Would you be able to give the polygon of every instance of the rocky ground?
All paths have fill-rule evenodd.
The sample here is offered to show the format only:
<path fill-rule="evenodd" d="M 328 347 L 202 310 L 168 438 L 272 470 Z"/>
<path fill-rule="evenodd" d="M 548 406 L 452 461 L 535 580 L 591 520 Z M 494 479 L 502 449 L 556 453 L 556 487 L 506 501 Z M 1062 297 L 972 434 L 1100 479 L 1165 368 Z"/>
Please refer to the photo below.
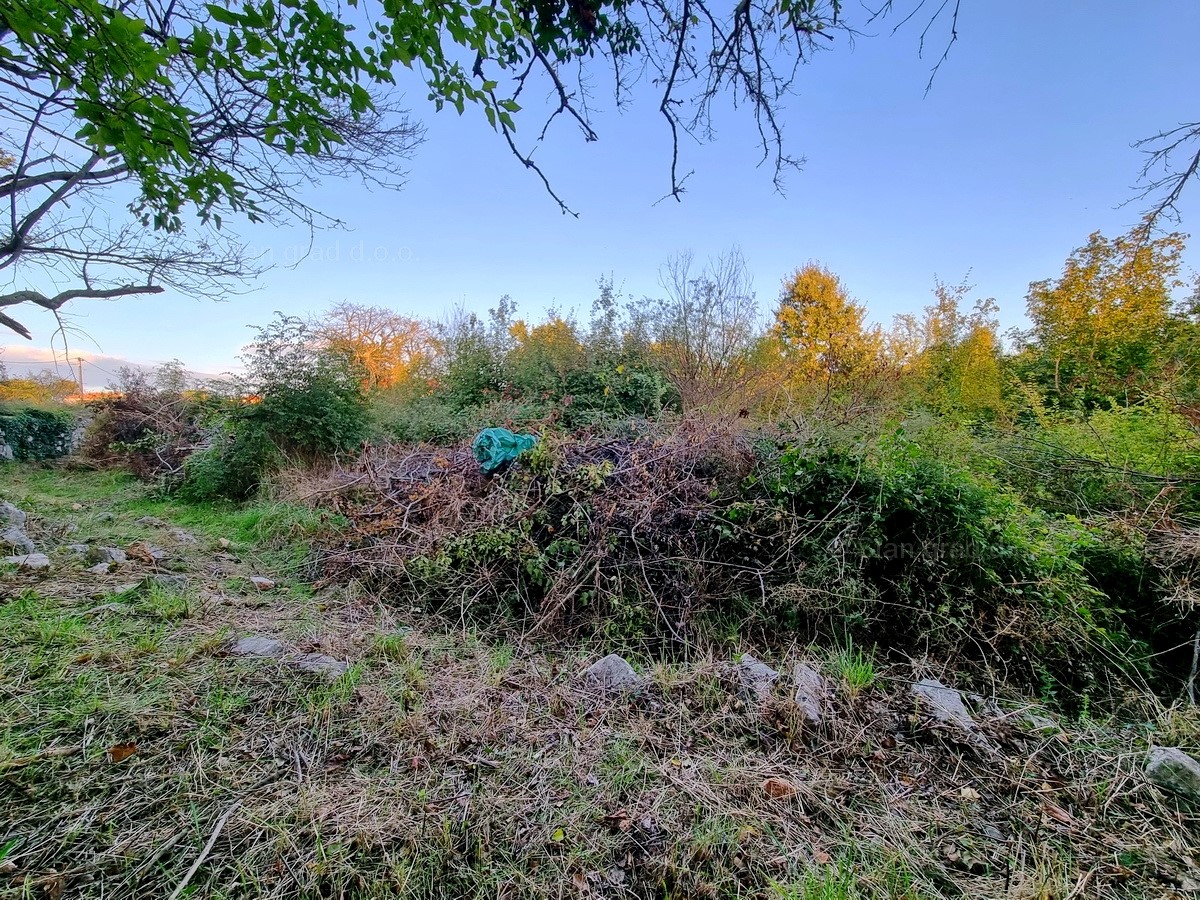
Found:
<path fill-rule="evenodd" d="M 1064 720 L 1034 701 L 959 693 L 953 675 L 922 661 L 885 664 L 853 648 L 799 647 L 771 656 L 753 647 L 665 662 L 609 654 L 606 646 L 527 646 L 511 633 L 479 634 L 341 586 L 313 584 L 309 547 L 326 522 L 309 510 L 282 504 L 203 508 L 164 501 L 119 475 L 0 465 L 0 550 L 12 551 L 0 570 L 0 897 L 565 897 L 712 898 L 1181 897 L 1200 895 L 1200 775 L 1197 716 L 1139 699 L 1122 720 Z"/>

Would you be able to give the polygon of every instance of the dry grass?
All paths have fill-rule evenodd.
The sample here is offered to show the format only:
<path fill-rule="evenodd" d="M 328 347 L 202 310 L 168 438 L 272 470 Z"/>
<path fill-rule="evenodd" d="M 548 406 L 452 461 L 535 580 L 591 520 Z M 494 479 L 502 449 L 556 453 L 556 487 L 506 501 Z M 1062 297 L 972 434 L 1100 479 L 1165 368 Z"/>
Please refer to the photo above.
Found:
<path fill-rule="evenodd" d="M 594 645 L 547 651 L 423 621 L 351 588 L 314 594 L 284 577 L 273 593 L 250 592 L 241 577 L 262 568 L 251 546 L 220 559 L 211 539 L 170 548 L 192 583 L 182 594 L 156 589 L 105 596 L 78 566 L 57 555 L 55 576 L 0 574 L 0 896 L 24 897 L 717 898 L 1163 897 L 1182 896 L 1200 880 L 1200 817 L 1146 783 L 1140 772 L 1146 746 L 1157 739 L 1197 750 L 1197 719 L 1177 709 L 1158 718 L 1160 731 L 1087 722 L 1039 730 L 1022 702 L 979 702 L 979 717 L 1000 754 L 981 753 L 916 714 L 907 687 L 924 669 L 874 661 L 871 679 L 838 687 L 829 726 L 804 729 L 783 678 L 765 705 L 746 704 L 729 661 L 705 655 L 677 665 L 635 660 L 650 680 L 633 695 L 597 696 L 576 676 L 604 648 Z M 228 637 L 247 632 L 278 635 L 296 650 L 319 650 L 352 663 L 349 673 L 332 683 L 279 662 L 228 657 Z M 52 534 L 60 503 L 21 497 Z M 772 659 L 776 667 L 824 655 L 798 646 Z M 769 777 L 791 783 L 796 793 L 776 800 L 762 786 Z"/>

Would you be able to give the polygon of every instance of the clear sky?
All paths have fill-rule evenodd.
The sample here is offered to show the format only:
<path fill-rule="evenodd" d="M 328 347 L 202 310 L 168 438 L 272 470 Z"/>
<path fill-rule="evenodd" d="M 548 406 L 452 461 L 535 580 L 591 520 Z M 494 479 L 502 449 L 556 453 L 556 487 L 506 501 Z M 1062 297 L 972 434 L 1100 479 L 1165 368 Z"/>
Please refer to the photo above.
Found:
<path fill-rule="evenodd" d="M 611 274 L 627 294 L 654 293 L 659 265 L 673 252 L 690 248 L 701 258 L 739 244 L 748 260 L 763 307 L 773 303 L 782 277 L 812 258 L 833 268 L 879 323 L 928 304 L 935 275 L 956 283 L 969 273 L 977 295 L 997 298 L 1004 327 L 1020 324 L 1028 282 L 1057 274 L 1066 256 L 1094 230 L 1120 234 L 1138 220 L 1140 207 L 1126 206 L 1141 160 L 1131 142 L 1200 115 L 1200 1 L 1162 0 L 1133 5 L 1126 0 L 1015 0 L 963 3 L 958 41 L 927 96 L 924 87 L 941 44 L 919 59 L 917 21 L 895 35 L 863 38 L 820 55 L 802 71 L 784 118 L 791 152 L 808 158 L 803 171 L 789 175 L 786 195 L 774 191 L 769 167 L 757 168 L 751 119 L 723 112 L 715 144 L 685 146 L 684 169 L 695 169 L 682 203 L 657 201 L 668 188 L 669 139 L 649 91 L 640 92 L 631 111 L 598 118 L 599 143 L 588 144 L 561 119 L 536 156 L 579 219 L 565 217 L 479 116 L 434 113 L 415 84 L 408 91 L 413 112 L 429 130 L 412 163 L 405 191 L 373 193 L 357 184 L 328 183 L 312 190 L 312 200 L 353 229 L 318 234 L 312 254 L 292 267 L 280 266 L 260 278 L 255 291 L 220 305 L 172 295 L 74 305 L 72 348 L 143 362 L 182 359 L 193 371 L 220 372 L 232 367 L 252 325 L 267 321 L 275 309 L 301 315 L 343 300 L 382 305 L 416 316 L 438 317 L 456 303 L 481 312 L 509 293 L 524 313 L 536 315 L 549 306 L 587 309 L 599 276 Z M 244 228 L 246 241 L 289 263 L 308 245 L 307 232 Z M 32 346 L 8 341 L 7 360 L 49 345 L 52 321 L 23 312 L 37 339 Z M 1200 212 L 1200 184 L 1183 198 L 1184 230 Z M 88 370 L 88 386 L 104 384 L 103 373 Z M 1200 249 L 1191 248 L 1187 260 L 1200 268 Z"/>

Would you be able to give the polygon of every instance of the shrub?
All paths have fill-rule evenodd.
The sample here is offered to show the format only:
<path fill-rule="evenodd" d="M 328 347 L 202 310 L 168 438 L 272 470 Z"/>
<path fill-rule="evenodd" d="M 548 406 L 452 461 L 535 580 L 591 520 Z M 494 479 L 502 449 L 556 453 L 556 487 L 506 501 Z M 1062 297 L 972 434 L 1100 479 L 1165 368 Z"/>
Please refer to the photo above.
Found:
<path fill-rule="evenodd" d="M 183 468 L 183 475 L 178 491 L 182 498 L 193 501 L 224 499 L 244 500 L 250 497 L 257 491 L 264 476 L 277 467 L 281 458 L 278 448 L 263 429 L 229 419 L 217 426 L 209 438 L 209 446 L 187 458 Z"/>
<path fill-rule="evenodd" d="M 761 442 L 756 453 L 748 435 L 686 421 L 672 432 L 652 425 L 618 438 L 610 434 L 569 439 L 550 434 L 509 475 L 485 480 L 468 452 L 382 448 L 342 478 L 353 486 L 332 501 L 351 524 L 330 564 L 334 571 L 375 582 L 398 600 L 493 619 L 497 606 L 538 632 L 560 634 L 599 629 L 610 640 L 671 647 L 750 628 L 762 639 L 825 636 L 973 665 L 982 676 L 999 669 L 1029 687 L 1061 692 L 1064 702 L 1134 673 L 1145 636 L 1126 619 L 1128 584 L 1102 572 L 1096 548 L 1110 546 L 1111 536 L 1080 520 L 1049 518 L 988 481 L 935 460 L 900 435 L 864 452 L 837 446 Z"/>
<path fill-rule="evenodd" d="M 310 461 L 334 455 L 358 445 L 369 433 L 370 416 L 359 374 L 344 356 L 323 350 L 311 338 L 308 325 L 301 319 L 279 315 L 276 321 L 260 329 L 244 358 L 247 366 L 246 398 L 227 403 L 209 435 L 209 447 L 187 461 L 179 491 L 192 499 L 245 499 L 284 458 L 297 457 Z"/>

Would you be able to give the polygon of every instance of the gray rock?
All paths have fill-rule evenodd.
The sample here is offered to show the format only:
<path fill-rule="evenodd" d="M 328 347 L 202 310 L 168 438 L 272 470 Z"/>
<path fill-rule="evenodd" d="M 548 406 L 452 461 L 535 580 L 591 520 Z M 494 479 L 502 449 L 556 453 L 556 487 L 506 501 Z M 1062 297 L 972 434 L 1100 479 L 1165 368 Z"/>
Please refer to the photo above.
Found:
<path fill-rule="evenodd" d="M 169 555 L 167 551 L 154 545 L 145 544 L 144 546 L 146 552 L 153 561 L 160 561 L 167 558 Z"/>
<path fill-rule="evenodd" d="M 167 523 L 161 519 L 153 516 L 144 516 L 135 520 L 135 524 L 142 525 L 142 526 L 160 528 L 165 527 Z"/>
<path fill-rule="evenodd" d="M 0 461 L 13 461 L 15 458 L 15 454 L 13 448 L 3 440 L 0 440 Z"/>
<path fill-rule="evenodd" d="M 88 554 L 90 560 L 99 563 L 113 563 L 118 564 L 126 562 L 128 558 L 124 550 L 118 548 L 108 547 L 97 547 L 90 550 Z"/>
<path fill-rule="evenodd" d="M 630 664 L 618 654 L 613 653 L 595 662 L 584 671 L 583 676 L 586 681 L 607 691 L 621 691 L 635 689 L 642 685 L 642 680 Z"/>
<path fill-rule="evenodd" d="M 96 520 L 100 522 L 111 522 L 115 520 L 115 515 L 110 512 L 102 512 L 96 515 Z"/>
<path fill-rule="evenodd" d="M 0 533 L 0 548 L 14 550 L 24 554 L 33 553 L 36 549 L 34 543 L 22 529 L 16 526 L 9 526 Z"/>
<path fill-rule="evenodd" d="M 97 575 L 105 575 L 109 573 L 112 565 L 110 562 L 100 562 L 87 569 L 88 572 Z"/>
<path fill-rule="evenodd" d="M 0 501 L 0 524 L 13 526 L 19 529 L 24 529 L 27 523 L 27 516 L 25 512 L 14 505 L 6 501 Z"/>
<path fill-rule="evenodd" d="M 199 543 L 199 539 L 193 534 L 185 529 L 179 528 L 171 528 L 169 533 L 173 539 L 180 543 L 187 544 L 195 544 Z"/>
<path fill-rule="evenodd" d="M 1200 761 L 1177 748 L 1156 748 L 1150 750 L 1147 756 L 1146 769 L 1147 777 L 1158 786 L 1194 801 L 1200 801 Z"/>
<path fill-rule="evenodd" d="M 781 674 L 749 653 L 744 653 L 739 659 L 736 670 L 743 693 L 752 699 L 762 703 L 770 697 L 775 682 Z"/>
<path fill-rule="evenodd" d="M 945 685 L 936 679 L 929 678 L 920 681 L 912 685 L 912 693 L 919 705 L 934 719 L 940 723 L 963 733 L 969 742 L 980 747 L 991 748 L 991 743 L 979 730 L 978 725 L 967 709 L 959 692 Z"/>
<path fill-rule="evenodd" d="M 802 716 L 809 724 L 818 725 L 823 721 L 828 707 L 829 690 L 824 678 L 814 669 L 806 664 L 802 663 L 796 665 L 793 670 L 793 681 L 795 685 L 794 700 Z"/>
<path fill-rule="evenodd" d="M 241 638 L 228 650 L 231 655 L 251 657 L 277 657 L 282 655 L 284 651 L 284 646 L 282 642 L 276 639 L 258 635 L 249 635 Z"/>
<path fill-rule="evenodd" d="M 156 584 L 162 587 L 172 590 L 181 590 L 187 587 L 188 583 L 188 576 L 180 574 L 160 574 L 162 573 L 149 576 L 144 580 L 143 584 Z"/>
<path fill-rule="evenodd" d="M 348 663 L 323 654 L 310 653 L 300 655 L 292 659 L 292 664 L 302 671 L 322 675 L 332 680 L 337 678 L 346 673 L 350 667 Z"/>
<path fill-rule="evenodd" d="M 274 589 L 275 585 L 274 581 L 268 578 L 260 576 L 254 576 L 249 578 L 250 583 L 259 591 L 268 591 Z"/>
<path fill-rule="evenodd" d="M 30 553 L 19 555 L 9 556 L 0 561 L 7 564 L 12 564 L 23 570 L 44 570 L 49 568 L 51 564 L 49 557 L 41 553 Z"/>
<path fill-rule="evenodd" d="M 81 555 L 85 555 L 90 551 L 88 545 L 79 543 L 67 544 L 64 549 L 69 552 Z"/>

